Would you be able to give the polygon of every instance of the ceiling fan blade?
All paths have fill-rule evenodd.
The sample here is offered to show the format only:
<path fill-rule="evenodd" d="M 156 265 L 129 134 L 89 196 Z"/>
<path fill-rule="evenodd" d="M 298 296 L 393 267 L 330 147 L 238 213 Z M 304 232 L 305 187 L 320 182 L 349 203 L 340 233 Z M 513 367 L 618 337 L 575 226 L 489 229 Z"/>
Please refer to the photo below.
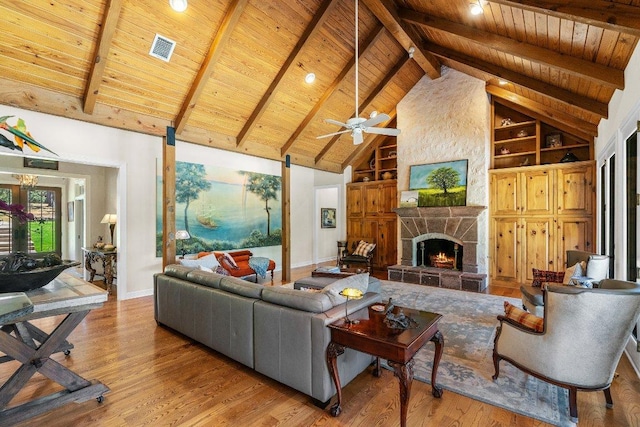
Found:
<path fill-rule="evenodd" d="M 354 145 L 358 145 L 363 143 L 363 136 L 362 132 L 355 132 L 355 130 L 352 134 L 353 138 L 353 143 Z"/>
<path fill-rule="evenodd" d="M 333 124 L 344 127 L 350 127 L 345 123 L 343 123 L 336 120 L 330 119 L 325 119 L 324 121 L 328 123 Z"/>
<path fill-rule="evenodd" d="M 350 129 L 347 129 L 340 131 L 322 135 L 316 137 L 316 139 L 319 139 L 337 135 L 345 133 L 350 132 Z"/>
<path fill-rule="evenodd" d="M 363 130 L 368 133 L 385 135 L 390 136 L 396 136 L 400 134 L 400 129 L 390 128 L 369 127 Z"/>
<path fill-rule="evenodd" d="M 367 127 L 374 126 L 378 124 L 389 120 L 390 118 L 391 117 L 386 114 L 382 113 L 377 115 L 376 116 L 365 121 L 360 124 L 361 126 L 366 128 Z"/>

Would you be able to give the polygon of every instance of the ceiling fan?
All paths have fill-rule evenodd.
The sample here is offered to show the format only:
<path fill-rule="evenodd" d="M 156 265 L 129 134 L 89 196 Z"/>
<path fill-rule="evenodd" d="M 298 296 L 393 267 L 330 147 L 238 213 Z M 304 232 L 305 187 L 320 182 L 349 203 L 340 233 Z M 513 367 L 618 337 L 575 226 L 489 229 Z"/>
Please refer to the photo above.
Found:
<path fill-rule="evenodd" d="M 374 126 L 378 124 L 389 120 L 390 116 L 386 114 L 373 114 L 367 119 L 359 117 L 358 109 L 359 91 L 359 80 L 358 59 L 359 55 L 358 36 L 358 0 L 355 0 L 355 115 L 344 123 L 337 120 L 329 119 L 325 119 L 325 122 L 338 125 L 347 129 L 315 137 L 319 139 L 350 132 L 353 139 L 353 145 L 359 145 L 364 141 L 363 133 L 379 134 L 390 136 L 396 136 L 400 134 L 400 130 L 393 128 L 379 128 Z"/>

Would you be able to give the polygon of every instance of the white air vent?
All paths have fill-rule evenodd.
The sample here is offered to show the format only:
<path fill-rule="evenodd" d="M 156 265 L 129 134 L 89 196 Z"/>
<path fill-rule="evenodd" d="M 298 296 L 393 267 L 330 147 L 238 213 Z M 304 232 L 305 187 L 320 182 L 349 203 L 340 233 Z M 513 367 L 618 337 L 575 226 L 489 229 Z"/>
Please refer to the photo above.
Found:
<path fill-rule="evenodd" d="M 149 53 L 152 56 L 163 60 L 169 62 L 171 56 L 175 48 L 176 42 L 158 34 L 156 34 L 154 39 L 152 45 L 151 49 Z"/>

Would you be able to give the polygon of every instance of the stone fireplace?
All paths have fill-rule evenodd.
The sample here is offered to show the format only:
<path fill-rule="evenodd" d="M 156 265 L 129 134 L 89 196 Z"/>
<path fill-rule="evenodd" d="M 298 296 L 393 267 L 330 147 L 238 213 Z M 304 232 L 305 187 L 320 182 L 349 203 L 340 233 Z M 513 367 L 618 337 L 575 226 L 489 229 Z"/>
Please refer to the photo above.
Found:
<path fill-rule="evenodd" d="M 455 289 L 481 292 L 486 289 L 486 274 L 478 274 L 477 246 L 478 242 L 478 216 L 487 208 L 483 206 L 458 206 L 454 207 L 439 207 L 431 208 L 423 207 L 395 209 L 401 224 L 401 265 L 388 267 L 389 280 Z"/>

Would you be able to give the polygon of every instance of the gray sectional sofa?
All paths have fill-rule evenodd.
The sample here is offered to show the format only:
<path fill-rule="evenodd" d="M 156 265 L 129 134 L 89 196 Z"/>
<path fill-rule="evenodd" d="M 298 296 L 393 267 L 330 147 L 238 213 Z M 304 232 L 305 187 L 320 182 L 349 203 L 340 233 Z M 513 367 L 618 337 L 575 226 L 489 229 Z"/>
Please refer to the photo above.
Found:
<path fill-rule="evenodd" d="M 326 364 L 325 352 L 330 340 L 330 330 L 325 326 L 345 316 L 344 304 L 334 305 L 326 293 L 318 292 L 308 292 L 276 286 L 264 286 L 234 278 L 179 265 L 168 265 L 163 273 L 154 274 L 155 319 L 157 323 L 175 330 L 265 375 L 312 397 L 317 405 L 324 407 L 336 392 Z M 347 348 L 338 359 L 338 369 L 342 386 L 348 383 L 372 363 L 374 357 Z M 380 302 L 379 284 L 372 285 L 362 299 L 348 302 L 348 312 L 352 313 L 375 302 Z"/>

